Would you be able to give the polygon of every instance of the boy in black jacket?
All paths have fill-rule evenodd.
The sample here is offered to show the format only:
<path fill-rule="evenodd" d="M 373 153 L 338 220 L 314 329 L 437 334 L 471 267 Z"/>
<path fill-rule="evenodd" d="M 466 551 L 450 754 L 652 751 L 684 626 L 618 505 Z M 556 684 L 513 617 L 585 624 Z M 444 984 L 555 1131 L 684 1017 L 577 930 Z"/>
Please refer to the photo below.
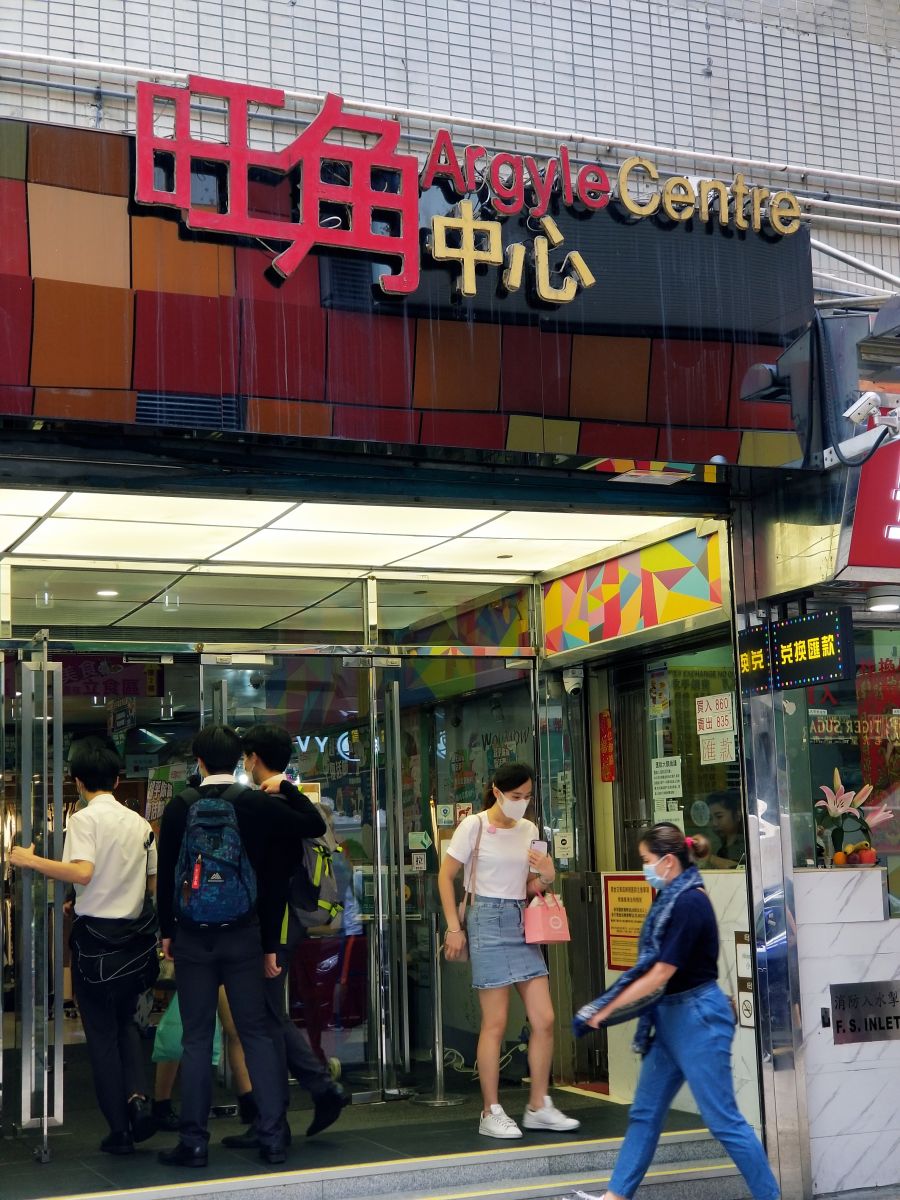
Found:
<path fill-rule="evenodd" d="M 312 1049 L 307 1037 L 292 1021 L 285 1011 L 284 972 L 288 971 L 295 940 L 287 936 L 274 958 L 267 956 L 265 987 L 268 1027 L 281 1062 L 284 1105 L 288 1099 L 288 1070 L 311 1095 L 314 1103 L 314 1117 L 307 1130 L 309 1137 L 327 1128 L 337 1120 L 349 1097 L 333 1080 Z M 290 736 L 284 728 L 260 723 L 243 734 L 244 769 L 258 787 L 264 787 L 272 799 L 295 812 L 305 812 L 312 803 L 283 774 L 291 759 L 293 748 Z M 235 1149 L 253 1148 L 260 1145 L 259 1130 L 255 1122 L 244 1134 L 226 1136 L 222 1144 Z M 300 859 L 293 846 L 286 845 L 281 848 L 278 870 L 285 880 L 285 892 Z M 280 914 L 284 920 L 284 905 Z"/>
<path fill-rule="evenodd" d="M 257 902 L 251 913 L 227 925 L 192 926 L 178 918 L 175 904 L 176 870 L 187 821 L 190 792 L 174 797 L 166 806 L 160 827 L 157 901 L 164 955 L 174 960 L 184 1034 L 181 1082 L 182 1103 L 179 1142 L 173 1149 L 159 1153 L 161 1163 L 174 1166 L 207 1166 L 208 1124 L 212 1088 L 211 1059 L 219 984 L 225 987 L 247 1063 L 258 1110 L 259 1155 L 267 1163 L 282 1163 L 287 1158 L 282 1068 L 267 1025 L 264 974 L 277 974 L 276 958 L 289 882 L 283 867 L 285 854 L 300 857 L 303 838 L 322 836 L 326 824 L 308 799 L 292 808 L 249 787 L 231 798 L 243 847 L 256 875 Z M 220 798 L 235 783 L 233 772 L 243 750 L 238 734 L 228 726 L 208 725 L 199 732 L 192 747 L 201 775 L 200 795 Z"/>

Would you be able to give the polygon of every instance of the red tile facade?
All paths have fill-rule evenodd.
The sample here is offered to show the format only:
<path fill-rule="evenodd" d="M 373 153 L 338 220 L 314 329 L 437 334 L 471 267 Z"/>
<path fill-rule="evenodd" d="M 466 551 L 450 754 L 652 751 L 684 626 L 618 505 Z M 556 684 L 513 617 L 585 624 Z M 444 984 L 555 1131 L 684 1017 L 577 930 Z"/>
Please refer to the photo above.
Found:
<path fill-rule="evenodd" d="M 708 341 L 557 333 L 533 325 L 495 324 L 345 311 L 321 304 L 318 259 L 310 255 L 286 281 L 273 274 L 267 249 L 193 234 L 167 214 L 131 206 L 131 287 L 103 287 L 87 282 L 29 278 L 35 232 L 29 229 L 29 183 L 122 197 L 133 194 L 129 138 L 90 131 L 0 122 L 0 134 L 28 145 L 27 168 L 0 179 L 0 412 L 62 419 L 134 422 L 140 392 L 233 399 L 248 431 L 273 435 L 486 449 L 551 450 L 600 458 L 702 462 L 717 454 L 738 461 L 743 431 L 791 431 L 789 405 L 740 401 L 740 382 L 751 364 L 773 360 L 779 348 Z M 286 196 L 261 189 L 258 203 L 286 218 Z"/>

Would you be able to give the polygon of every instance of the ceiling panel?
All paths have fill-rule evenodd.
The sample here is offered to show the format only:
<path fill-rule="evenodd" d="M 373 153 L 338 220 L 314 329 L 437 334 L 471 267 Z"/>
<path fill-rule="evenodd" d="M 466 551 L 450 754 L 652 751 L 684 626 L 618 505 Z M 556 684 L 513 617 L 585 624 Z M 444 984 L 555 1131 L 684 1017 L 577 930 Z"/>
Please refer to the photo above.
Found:
<path fill-rule="evenodd" d="M 271 629 L 298 630 L 303 629 L 321 631 L 343 631 L 352 632 L 357 640 L 362 640 L 362 609 L 340 608 L 331 608 L 319 606 L 290 616 L 275 622 L 270 627 Z"/>
<path fill-rule="evenodd" d="M 296 609 L 319 602 L 336 591 L 347 596 L 346 603 L 354 602 L 349 598 L 355 596 L 355 603 L 361 604 L 361 586 L 357 581 L 343 589 L 338 579 L 319 580 L 312 578 L 280 578 L 276 576 L 257 577 L 252 570 L 240 575 L 191 574 L 182 578 L 174 590 L 181 600 L 188 603 L 223 603 L 271 605 Z"/>
<path fill-rule="evenodd" d="M 46 587 L 57 599 L 75 599 L 91 602 L 104 598 L 96 596 L 99 590 L 115 590 L 119 601 L 131 605 L 145 601 L 171 586 L 178 576 L 153 572 L 128 572 L 106 568 L 85 570 L 43 569 L 19 567 L 14 560 L 11 575 L 11 590 L 14 597 L 28 598 Z"/>
<path fill-rule="evenodd" d="M 599 552 L 612 544 L 586 541 L 501 540 L 481 539 L 465 537 L 405 558 L 402 565 L 412 568 L 420 567 L 434 569 L 440 568 L 501 569 L 536 572 L 551 570 L 565 563 Z"/>
<path fill-rule="evenodd" d="M 14 598 L 12 605 L 12 625 L 38 625 L 51 627 L 67 625 L 90 626 L 108 626 L 129 611 L 132 605 L 115 600 L 87 602 L 83 600 L 62 600 L 55 597 L 49 607 L 37 604 L 33 595 L 30 599 Z"/>
<path fill-rule="evenodd" d="M 146 557 L 163 556 L 168 559 L 181 556 L 188 561 L 205 558 L 222 550 L 242 535 L 243 530 L 233 527 L 197 525 L 174 526 L 160 523 L 135 522 L 110 520 L 63 519 L 54 516 L 46 520 L 25 539 L 20 548 L 22 553 L 32 555 L 39 554 L 100 557 Z"/>
<path fill-rule="evenodd" d="M 0 515 L 0 549 L 6 549 L 26 533 L 34 525 L 36 517 L 28 516 L 12 516 Z"/>
<path fill-rule="evenodd" d="M 56 503 L 67 494 L 63 491 L 56 491 L 0 488 L 0 514 L 37 517 L 45 515 Z"/>
<path fill-rule="evenodd" d="M 531 538 L 562 541 L 578 540 L 607 543 L 624 541 L 654 531 L 672 523 L 672 516 L 632 516 L 620 514 L 586 514 L 562 512 L 507 512 L 469 536 L 520 539 Z"/>
<path fill-rule="evenodd" d="M 400 556 L 411 554 L 437 544 L 441 539 L 433 537 L 420 537 L 312 532 L 269 529 L 257 533 L 231 548 L 214 556 L 219 561 L 317 563 L 372 567 L 380 566 Z"/>
<path fill-rule="evenodd" d="M 190 604 L 182 603 L 176 608 L 164 608 L 161 604 L 153 603 L 132 613 L 119 623 L 119 627 L 136 627 L 201 630 L 205 628 L 258 629 L 288 614 L 290 609 L 282 607 L 227 604 Z"/>
<path fill-rule="evenodd" d="M 500 510 L 469 510 L 449 508 L 431 508 L 419 506 L 388 506 L 352 504 L 320 504 L 308 503 L 299 505 L 296 509 L 274 523 L 274 528 L 345 533 L 417 535 L 443 537 L 458 535 L 500 515 Z"/>
<path fill-rule="evenodd" d="M 179 497 L 175 496 L 145 496 L 82 492 L 71 494 L 54 514 L 74 518 L 104 519 L 114 518 L 121 521 L 151 522 L 190 525 L 234 526 L 248 528 L 257 528 L 284 514 L 293 506 L 292 502 Z"/>

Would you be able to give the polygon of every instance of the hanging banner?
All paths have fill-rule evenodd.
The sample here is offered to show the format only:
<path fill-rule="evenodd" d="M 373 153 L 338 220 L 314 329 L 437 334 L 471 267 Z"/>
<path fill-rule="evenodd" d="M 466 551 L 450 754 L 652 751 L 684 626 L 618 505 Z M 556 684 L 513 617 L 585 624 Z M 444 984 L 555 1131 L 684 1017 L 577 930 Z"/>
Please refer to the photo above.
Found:
<path fill-rule="evenodd" d="M 616 778 L 615 749 L 614 733 L 610 709 L 599 712 L 599 750 L 601 781 L 605 783 L 613 783 Z"/>

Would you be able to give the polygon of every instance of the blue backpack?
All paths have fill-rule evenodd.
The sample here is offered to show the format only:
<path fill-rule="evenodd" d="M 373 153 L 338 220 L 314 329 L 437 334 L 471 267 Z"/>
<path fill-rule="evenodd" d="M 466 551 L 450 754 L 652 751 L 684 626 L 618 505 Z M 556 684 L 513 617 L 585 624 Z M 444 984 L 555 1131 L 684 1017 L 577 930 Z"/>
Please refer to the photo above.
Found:
<path fill-rule="evenodd" d="M 257 895 L 256 876 L 241 838 L 233 801 L 246 790 L 245 785 L 230 784 L 222 795 L 205 795 L 203 790 L 189 788 L 180 794 L 188 806 L 185 829 L 177 866 L 174 905 L 178 919 L 190 925 L 225 927 L 248 915 L 255 908 Z"/>

